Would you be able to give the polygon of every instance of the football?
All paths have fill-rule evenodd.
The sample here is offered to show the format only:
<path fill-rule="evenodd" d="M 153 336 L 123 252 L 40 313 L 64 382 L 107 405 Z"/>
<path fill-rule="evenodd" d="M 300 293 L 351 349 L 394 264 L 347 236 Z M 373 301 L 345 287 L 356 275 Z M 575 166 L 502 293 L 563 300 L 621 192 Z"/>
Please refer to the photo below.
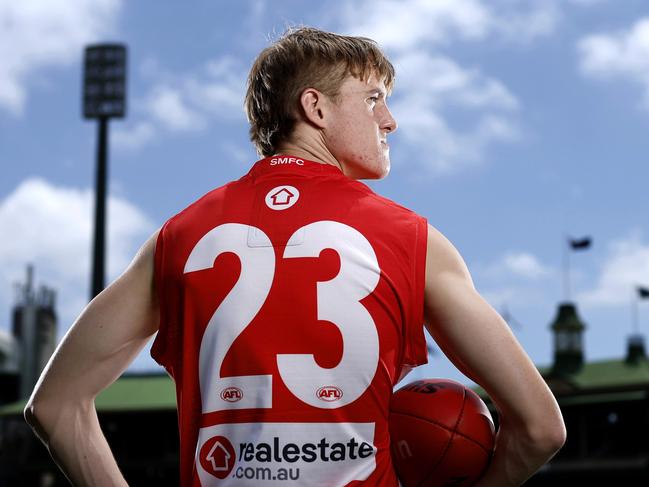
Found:
<path fill-rule="evenodd" d="M 478 395 L 458 382 L 445 379 L 426 379 L 412 382 L 396 391 L 391 400 L 389 420 L 392 459 L 399 478 L 404 487 L 467 486 L 473 485 L 485 471 L 492 456 L 495 439 L 494 423 L 488 408 Z"/>

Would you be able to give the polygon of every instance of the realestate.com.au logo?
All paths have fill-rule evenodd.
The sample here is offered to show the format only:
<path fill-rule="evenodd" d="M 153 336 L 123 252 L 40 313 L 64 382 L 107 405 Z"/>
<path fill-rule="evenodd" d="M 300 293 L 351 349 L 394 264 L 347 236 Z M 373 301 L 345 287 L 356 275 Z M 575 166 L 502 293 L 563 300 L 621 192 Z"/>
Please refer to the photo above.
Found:
<path fill-rule="evenodd" d="M 203 445 L 200 452 L 200 461 L 203 468 L 208 472 L 220 479 L 226 478 L 230 473 L 236 461 L 235 451 L 230 441 L 226 438 L 222 436 L 216 436 L 207 440 Z"/>
<path fill-rule="evenodd" d="M 276 467 L 284 464 L 288 467 L 297 462 L 340 462 L 366 459 L 374 454 L 374 447 L 365 441 L 359 443 L 353 436 L 346 443 L 340 442 L 330 443 L 326 438 L 322 438 L 316 443 L 307 442 L 300 444 L 288 442 L 282 444 L 278 436 L 273 437 L 272 443 L 260 442 L 255 443 L 245 442 L 240 443 L 238 452 L 239 466 L 234 470 L 238 455 L 229 439 L 223 436 L 215 436 L 208 439 L 200 449 L 200 463 L 204 470 L 219 479 L 224 479 L 232 473 L 234 478 L 253 480 L 297 480 L 300 476 L 300 468 L 281 468 L 271 469 L 267 464 Z M 255 466 L 245 466 L 246 462 Z"/>

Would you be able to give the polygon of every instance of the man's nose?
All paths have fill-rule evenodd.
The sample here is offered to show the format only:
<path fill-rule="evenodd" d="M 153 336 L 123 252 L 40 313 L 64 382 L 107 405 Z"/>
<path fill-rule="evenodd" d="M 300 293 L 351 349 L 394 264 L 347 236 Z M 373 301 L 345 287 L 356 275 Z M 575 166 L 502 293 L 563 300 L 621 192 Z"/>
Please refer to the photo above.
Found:
<path fill-rule="evenodd" d="M 395 132 L 398 127 L 397 121 L 395 119 L 392 115 L 389 109 L 386 106 L 381 125 L 380 123 L 380 128 L 388 133 Z"/>

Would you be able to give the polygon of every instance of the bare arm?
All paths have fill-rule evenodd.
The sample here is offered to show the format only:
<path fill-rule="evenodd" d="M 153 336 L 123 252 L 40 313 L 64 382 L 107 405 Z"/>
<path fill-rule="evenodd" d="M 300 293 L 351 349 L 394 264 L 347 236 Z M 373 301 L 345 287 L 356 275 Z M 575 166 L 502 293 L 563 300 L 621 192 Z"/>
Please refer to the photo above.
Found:
<path fill-rule="evenodd" d="M 456 249 L 436 230 L 429 226 L 428 247 L 426 270 L 425 315 L 428 330 L 445 353 L 462 372 L 485 389 L 500 412 L 500 429 L 497 437 L 495 453 L 488 471 L 478 485 L 482 487 L 493 486 L 503 487 L 520 485 L 552 457 L 565 442 L 565 428 L 556 400 L 533 364 L 502 319 L 476 291 L 466 266 Z"/>
<path fill-rule="evenodd" d="M 74 485 L 87 486 L 120 486 L 127 485 L 116 463 L 99 425 L 94 400 L 99 392 L 115 381 L 155 332 L 158 325 L 158 307 L 153 286 L 153 266 L 157 231 L 140 250 L 127 270 L 88 305 L 63 339 L 42 374 L 25 409 L 25 418 L 49 450 L 53 458 Z"/>

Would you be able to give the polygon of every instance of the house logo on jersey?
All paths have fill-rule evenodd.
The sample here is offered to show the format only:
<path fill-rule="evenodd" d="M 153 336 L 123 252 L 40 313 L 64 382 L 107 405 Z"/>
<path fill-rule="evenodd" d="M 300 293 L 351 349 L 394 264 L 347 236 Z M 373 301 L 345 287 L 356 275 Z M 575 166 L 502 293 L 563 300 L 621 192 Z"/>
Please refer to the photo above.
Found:
<path fill-rule="evenodd" d="M 272 189 L 268 192 L 265 198 L 265 203 L 270 209 L 277 210 L 282 210 L 287 209 L 294 205 L 298 201 L 300 194 L 297 188 L 292 186 L 284 185 L 283 186 L 279 186 Z"/>
<path fill-rule="evenodd" d="M 203 469 L 218 478 L 223 479 L 229 475 L 233 468 L 236 461 L 235 451 L 230 441 L 226 438 L 222 436 L 214 436 L 205 442 L 201 448 L 200 453 L 200 461 Z"/>

